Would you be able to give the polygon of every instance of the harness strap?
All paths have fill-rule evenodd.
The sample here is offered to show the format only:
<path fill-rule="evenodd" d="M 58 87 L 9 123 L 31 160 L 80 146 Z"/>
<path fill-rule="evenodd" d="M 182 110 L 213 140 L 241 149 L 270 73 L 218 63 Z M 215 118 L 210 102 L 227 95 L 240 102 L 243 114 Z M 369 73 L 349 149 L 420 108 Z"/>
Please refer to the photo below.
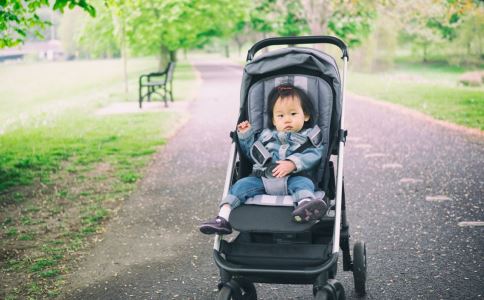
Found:
<path fill-rule="evenodd" d="M 264 166 L 270 161 L 272 157 L 270 153 L 260 141 L 256 141 L 253 145 L 250 151 L 250 154 L 253 160 L 259 164 L 260 166 Z"/>
<path fill-rule="evenodd" d="M 254 143 L 250 151 L 250 155 L 253 160 L 260 167 L 252 169 L 252 175 L 255 176 L 264 178 L 264 177 L 268 178 L 272 177 L 272 169 L 277 165 L 272 162 L 272 157 L 269 151 L 264 147 L 269 143 L 276 139 L 272 137 L 267 139 L 262 142 L 258 140 Z M 304 151 L 310 147 L 317 147 L 321 145 L 322 141 L 322 134 L 319 126 L 316 126 L 311 129 L 307 136 L 308 138 L 304 143 L 294 150 L 294 152 L 300 153 Z"/>

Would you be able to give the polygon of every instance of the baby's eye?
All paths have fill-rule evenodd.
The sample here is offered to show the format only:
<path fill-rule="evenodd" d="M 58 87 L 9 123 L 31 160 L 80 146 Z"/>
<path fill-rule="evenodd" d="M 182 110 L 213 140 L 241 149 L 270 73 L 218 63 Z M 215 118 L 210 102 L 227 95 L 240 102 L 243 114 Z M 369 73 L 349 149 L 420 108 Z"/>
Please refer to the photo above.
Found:
<path fill-rule="evenodd" d="M 290 114 L 293 116 L 298 115 L 296 114 L 298 113 L 294 112 Z"/>
<path fill-rule="evenodd" d="M 281 114 L 275 116 L 278 118 L 283 118 L 283 115 Z"/>

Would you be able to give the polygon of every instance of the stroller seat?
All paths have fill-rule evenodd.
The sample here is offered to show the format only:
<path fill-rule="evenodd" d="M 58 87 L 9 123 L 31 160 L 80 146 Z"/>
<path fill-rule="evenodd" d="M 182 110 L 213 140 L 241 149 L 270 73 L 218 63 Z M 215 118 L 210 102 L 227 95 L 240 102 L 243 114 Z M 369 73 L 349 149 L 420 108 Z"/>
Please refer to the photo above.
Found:
<path fill-rule="evenodd" d="M 313 123 L 321 129 L 323 146 L 322 162 L 314 175 L 313 181 L 316 187 L 322 188 L 320 183 L 326 168 L 329 153 L 328 149 L 333 108 L 334 91 L 329 84 L 330 79 L 320 75 L 302 73 L 296 68 L 287 71 L 293 72 L 282 76 L 277 74 L 260 79 L 250 87 L 247 97 L 247 115 L 241 117 L 249 120 L 255 132 L 259 132 L 268 127 L 271 120 L 267 113 L 268 107 L 267 101 L 269 92 L 275 87 L 283 83 L 290 83 L 302 89 L 307 93 L 313 104 L 316 119 Z M 293 222 L 291 214 L 294 208 L 291 196 L 260 195 L 248 200 L 245 204 L 236 208 L 231 212 L 230 221 L 232 227 L 239 231 L 258 232 L 279 232 L 294 233 L 308 231 L 317 221 L 300 224 Z M 251 161 L 241 155 L 240 160 L 246 174 L 250 173 Z M 324 191 L 320 191 L 315 194 L 319 199 L 324 199 Z M 249 63 L 246 68 L 251 68 Z"/>

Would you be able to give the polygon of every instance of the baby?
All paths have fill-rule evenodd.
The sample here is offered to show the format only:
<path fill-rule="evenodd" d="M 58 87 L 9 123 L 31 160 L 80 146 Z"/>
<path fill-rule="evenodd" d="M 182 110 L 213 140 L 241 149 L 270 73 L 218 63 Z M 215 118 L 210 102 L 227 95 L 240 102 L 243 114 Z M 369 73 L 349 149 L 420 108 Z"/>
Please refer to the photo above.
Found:
<path fill-rule="evenodd" d="M 237 132 L 242 152 L 245 156 L 254 160 L 253 173 L 249 176 L 238 180 L 231 188 L 228 195 L 222 200 L 218 216 L 201 224 L 200 231 L 205 234 L 228 234 L 232 232 L 232 227 L 228 221 L 231 210 L 246 202 L 250 198 L 256 195 L 268 193 L 269 186 L 267 182 L 275 178 L 286 179 L 287 193 L 291 195 L 297 205 L 292 214 L 293 221 L 301 223 L 319 219 L 327 212 L 327 204 L 320 199 L 316 199 L 314 192 L 315 188 L 312 180 L 305 175 L 316 169 L 321 160 L 323 147 L 322 142 L 315 137 L 315 132 L 319 133 L 318 127 L 311 128 L 314 111 L 311 101 L 304 91 L 290 84 L 285 84 L 275 87 L 270 93 L 268 99 L 268 113 L 271 121 L 268 129 L 264 129 L 257 138 L 249 121 L 244 121 L 237 125 Z M 262 160 L 258 160 L 251 154 L 256 146 L 266 154 Z"/>

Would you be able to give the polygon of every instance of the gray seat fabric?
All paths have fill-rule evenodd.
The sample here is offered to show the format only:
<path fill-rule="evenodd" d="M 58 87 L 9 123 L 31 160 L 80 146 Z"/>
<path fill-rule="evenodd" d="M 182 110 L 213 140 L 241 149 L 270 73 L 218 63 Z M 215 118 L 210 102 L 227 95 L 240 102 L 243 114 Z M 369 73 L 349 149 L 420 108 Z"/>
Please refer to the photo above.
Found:
<path fill-rule="evenodd" d="M 271 90 L 282 83 L 291 83 L 305 91 L 312 101 L 317 119 L 315 123 L 320 127 L 322 133 L 324 149 L 323 158 L 327 156 L 332 111 L 333 107 L 333 94 L 330 85 L 324 80 L 318 77 L 307 75 L 287 75 L 283 76 L 276 76 L 267 78 L 258 82 L 251 86 L 248 95 L 248 115 L 249 121 L 256 132 L 268 127 L 270 120 L 267 111 L 268 96 Z"/>
<path fill-rule="evenodd" d="M 318 118 L 317 123 L 321 128 L 323 135 L 323 143 L 327 143 L 329 139 L 329 129 L 331 118 L 333 94 L 331 88 L 327 82 L 320 78 L 308 75 L 289 75 L 287 76 L 280 76 L 267 78 L 256 83 L 250 88 L 248 100 L 248 110 L 249 120 L 256 131 L 263 129 L 268 127 L 270 121 L 267 114 L 267 99 L 270 92 L 275 86 L 289 82 L 305 91 L 312 101 L 316 111 L 315 114 Z"/>
<path fill-rule="evenodd" d="M 261 195 L 257 195 L 248 199 L 244 204 L 249 205 L 255 205 L 276 206 L 285 206 L 294 207 L 294 202 L 292 196 L 288 195 L 269 195 L 263 194 Z M 315 194 L 316 198 L 323 200 L 325 193 L 322 191 L 316 191 Z"/>

